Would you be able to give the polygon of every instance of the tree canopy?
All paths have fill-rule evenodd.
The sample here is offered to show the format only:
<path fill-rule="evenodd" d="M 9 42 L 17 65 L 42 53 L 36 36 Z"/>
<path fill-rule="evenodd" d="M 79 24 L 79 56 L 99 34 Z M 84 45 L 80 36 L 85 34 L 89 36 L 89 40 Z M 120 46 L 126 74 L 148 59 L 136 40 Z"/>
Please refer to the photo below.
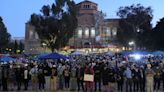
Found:
<path fill-rule="evenodd" d="M 57 50 L 67 45 L 69 41 L 70 38 L 72 37 L 75 30 L 77 26 L 76 9 L 76 4 L 71 0 L 55 0 L 55 3 L 52 4 L 52 6 L 46 5 L 43 6 L 41 10 L 41 14 L 35 14 L 35 13 L 31 15 L 30 23 L 35 27 L 36 32 L 37 32 L 42 43 L 46 44 L 47 47 L 51 49 L 52 53 L 53 52 L 55 48 Z"/>
<path fill-rule="evenodd" d="M 120 7 L 117 13 L 117 14 L 121 19 L 119 23 L 120 27 L 120 30 L 118 32 L 118 41 L 124 46 L 128 46 L 128 43 L 133 40 L 134 42 L 135 40 L 135 45 L 139 48 L 145 47 L 145 42 L 148 42 L 149 38 L 149 33 L 152 29 L 151 21 L 152 21 L 153 16 L 152 12 L 154 11 L 150 8 L 152 7 L 145 7 L 140 4 L 136 4 L 138 5 L 124 6 L 126 7 Z"/>
<path fill-rule="evenodd" d="M 158 22 L 153 30 L 153 34 L 152 32 L 153 36 L 152 34 L 153 41 L 153 45 L 154 43 L 153 47 L 154 46 L 156 50 L 164 50 L 164 16 L 162 19 L 161 18 L 159 22 Z"/>
<path fill-rule="evenodd" d="M 6 29 L 4 22 L 3 24 L 3 20 L 0 16 L 0 53 L 4 53 L 4 49 L 7 49 L 4 47 L 6 47 L 10 40 L 11 35 L 7 32 L 7 27 Z"/>

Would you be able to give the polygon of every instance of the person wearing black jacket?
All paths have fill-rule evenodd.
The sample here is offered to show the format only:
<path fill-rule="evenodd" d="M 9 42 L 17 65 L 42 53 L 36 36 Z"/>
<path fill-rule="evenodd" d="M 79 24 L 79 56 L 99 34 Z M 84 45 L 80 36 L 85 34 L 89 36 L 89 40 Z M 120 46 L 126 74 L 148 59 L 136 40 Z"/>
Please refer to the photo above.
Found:
<path fill-rule="evenodd" d="M 23 72 L 22 68 L 18 65 L 15 72 L 16 76 L 17 88 L 17 90 L 20 90 L 21 88 L 21 83 L 23 79 L 22 76 L 23 76 Z"/>
<path fill-rule="evenodd" d="M 2 87 L 2 66 L 0 64 L 0 91 Z"/>
<path fill-rule="evenodd" d="M 138 92 L 139 90 L 139 71 L 137 67 L 136 67 L 132 70 L 133 76 L 133 88 L 134 92 Z"/>
<path fill-rule="evenodd" d="M 157 66 L 155 70 L 154 81 L 154 90 L 155 90 L 159 91 L 160 89 L 160 84 L 161 80 L 160 82 L 161 78 L 161 72 L 159 66 Z"/>
<path fill-rule="evenodd" d="M 8 66 L 7 65 L 3 65 L 2 68 L 2 83 L 3 91 L 7 91 L 8 89 L 8 82 L 7 84 L 8 76 Z"/>
<path fill-rule="evenodd" d="M 116 77 L 116 73 L 114 69 L 115 68 L 110 67 L 108 71 L 109 75 L 109 80 L 108 78 L 109 81 L 109 85 L 108 83 L 110 90 L 110 92 L 114 92 L 115 91 L 115 87 Z"/>
<path fill-rule="evenodd" d="M 102 80 L 104 88 L 103 87 L 104 91 L 105 92 L 107 92 L 108 88 L 107 85 L 108 87 L 108 78 L 109 80 L 108 75 L 109 73 L 108 72 L 109 68 L 108 70 L 107 64 L 102 63 L 101 67 L 102 66 L 103 66 L 102 75 Z"/>
<path fill-rule="evenodd" d="M 45 88 L 45 77 L 44 73 L 43 66 L 40 66 L 38 72 L 38 80 L 39 86 L 39 90 L 44 90 Z"/>
<path fill-rule="evenodd" d="M 80 85 L 81 85 L 83 92 L 84 90 L 84 83 L 83 85 L 84 81 L 84 68 L 79 65 L 78 66 L 76 72 L 77 83 L 78 87 L 78 92 L 80 91 Z"/>
<path fill-rule="evenodd" d="M 68 66 L 67 64 L 63 72 L 65 83 L 65 87 L 67 91 L 69 87 L 70 82 L 69 84 L 70 80 L 70 71 Z"/>
<path fill-rule="evenodd" d="M 51 90 L 51 85 L 50 87 L 51 81 L 51 68 L 48 64 L 47 62 L 45 66 L 44 67 L 45 82 L 46 88 L 48 90 Z"/>
<path fill-rule="evenodd" d="M 93 69 L 94 69 L 94 75 L 95 89 L 96 92 L 97 88 L 97 82 L 99 86 L 99 91 L 101 91 L 101 75 L 100 66 L 97 61 L 96 64 Z"/>
<path fill-rule="evenodd" d="M 139 70 L 139 80 L 140 92 L 145 92 L 145 82 L 146 80 L 144 67 L 141 67 Z"/>
<path fill-rule="evenodd" d="M 123 68 L 119 67 L 117 71 L 117 76 L 116 74 L 117 78 L 116 76 L 117 82 L 118 92 L 123 92 L 123 85 L 124 81 L 123 70 L 124 72 Z"/>
<path fill-rule="evenodd" d="M 163 86 L 163 92 L 164 92 L 164 66 L 162 69 L 161 75 Z"/>

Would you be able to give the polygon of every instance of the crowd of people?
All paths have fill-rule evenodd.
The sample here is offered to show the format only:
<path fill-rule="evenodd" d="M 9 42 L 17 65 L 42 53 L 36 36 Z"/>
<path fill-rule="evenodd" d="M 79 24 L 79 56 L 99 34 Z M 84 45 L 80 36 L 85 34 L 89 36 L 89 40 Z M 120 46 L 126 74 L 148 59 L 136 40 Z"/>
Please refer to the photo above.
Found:
<path fill-rule="evenodd" d="M 117 89 L 117 92 L 152 92 L 156 91 L 160 92 L 164 91 L 164 63 L 161 58 L 158 62 L 153 59 L 149 58 L 148 59 L 149 63 L 143 64 L 139 64 L 130 62 L 125 58 L 122 56 L 116 55 L 112 56 L 108 56 L 100 54 L 95 54 L 97 55 L 77 56 L 70 56 L 70 58 L 65 60 L 42 60 L 42 62 L 40 62 L 32 60 L 26 60 L 26 62 L 18 60 L 6 63 L 1 63 L 0 66 L 0 91 L 15 90 L 34 90 L 32 91 L 40 90 L 47 90 L 52 91 L 63 90 L 87 92 L 97 92 L 95 91 L 104 92 L 115 92 Z M 93 76 L 93 81 L 87 81 L 85 75 L 89 75 Z M 17 63 L 20 62 L 22 63 Z"/>

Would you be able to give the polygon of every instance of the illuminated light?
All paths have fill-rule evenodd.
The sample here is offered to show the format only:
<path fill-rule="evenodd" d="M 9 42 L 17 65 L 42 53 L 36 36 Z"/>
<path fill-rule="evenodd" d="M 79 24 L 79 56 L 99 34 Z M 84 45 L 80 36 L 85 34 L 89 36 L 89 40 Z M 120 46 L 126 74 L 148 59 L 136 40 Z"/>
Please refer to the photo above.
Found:
<path fill-rule="evenodd" d="M 17 53 L 20 53 L 20 50 L 16 50 Z"/>
<path fill-rule="evenodd" d="M 129 50 L 132 50 L 132 48 L 129 48 Z"/>
<path fill-rule="evenodd" d="M 130 47 L 131 46 L 135 44 L 134 41 L 130 41 L 132 42 L 129 42 Z"/>
<path fill-rule="evenodd" d="M 119 52 L 119 49 L 116 49 L 116 52 Z"/>
<path fill-rule="evenodd" d="M 133 54 L 135 55 L 133 56 L 135 60 L 140 60 L 141 59 L 141 55 L 137 54 Z"/>
<path fill-rule="evenodd" d="M 122 50 L 125 50 L 125 47 L 122 47 Z"/>
<path fill-rule="evenodd" d="M 95 33 L 96 35 L 95 30 L 93 27 L 91 30 L 91 37 L 95 37 Z"/>
<path fill-rule="evenodd" d="M 82 29 L 79 29 L 78 32 L 78 37 L 81 38 L 82 36 Z"/>
<path fill-rule="evenodd" d="M 12 51 L 12 49 L 9 49 L 9 51 Z"/>

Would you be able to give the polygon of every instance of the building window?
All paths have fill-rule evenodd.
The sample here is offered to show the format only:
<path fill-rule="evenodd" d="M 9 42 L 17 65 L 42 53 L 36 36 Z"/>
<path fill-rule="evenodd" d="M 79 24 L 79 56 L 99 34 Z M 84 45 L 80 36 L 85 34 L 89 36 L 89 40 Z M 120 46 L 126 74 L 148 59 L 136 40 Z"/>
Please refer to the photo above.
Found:
<path fill-rule="evenodd" d="M 78 30 L 78 37 L 81 38 L 82 36 L 82 29 L 80 27 Z"/>
<path fill-rule="evenodd" d="M 96 32 L 95 34 L 95 28 L 91 28 L 91 37 L 95 37 Z"/>
<path fill-rule="evenodd" d="M 115 36 L 117 35 L 117 28 L 116 27 L 112 29 L 112 35 Z"/>
<path fill-rule="evenodd" d="M 89 28 L 85 28 L 85 33 L 84 33 L 86 38 L 90 37 L 89 36 Z"/>
<path fill-rule="evenodd" d="M 106 30 L 106 34 L 107 36 L 111 36 L 111 32 L 110 27 L 107 27 Z"/>
<path fill-rule="evenodd" d="M 83 5 L 83 8 L 86 9 L 90 8 L 90 5 Z"/>
<path fill-rule="evenodd" d="M 39 39 L 37 32 L 35 34 L 35 39 Z"/>
<path fill-rule="evenodd" d="M 29 32 L 29 39 L 33 39 L 33 31 L 31 29 Z"/>

